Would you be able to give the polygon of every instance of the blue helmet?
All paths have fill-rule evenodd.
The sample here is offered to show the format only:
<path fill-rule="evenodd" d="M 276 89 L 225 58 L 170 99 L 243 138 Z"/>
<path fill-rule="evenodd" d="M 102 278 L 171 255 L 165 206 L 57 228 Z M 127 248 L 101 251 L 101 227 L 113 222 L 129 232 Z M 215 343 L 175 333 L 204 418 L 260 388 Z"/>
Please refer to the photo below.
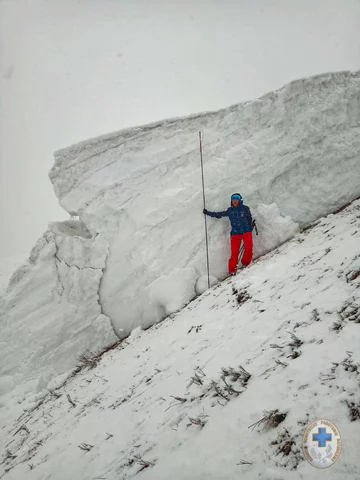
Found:
<path fill-rule="evenodd" d="M 238 193 L 234 193 L 233 195 L 232 193 L 231 199 L 231 203 L 234 199 L 236 200 L 240 200 L 238 201 L 242 202 L 242 196 Z"/>

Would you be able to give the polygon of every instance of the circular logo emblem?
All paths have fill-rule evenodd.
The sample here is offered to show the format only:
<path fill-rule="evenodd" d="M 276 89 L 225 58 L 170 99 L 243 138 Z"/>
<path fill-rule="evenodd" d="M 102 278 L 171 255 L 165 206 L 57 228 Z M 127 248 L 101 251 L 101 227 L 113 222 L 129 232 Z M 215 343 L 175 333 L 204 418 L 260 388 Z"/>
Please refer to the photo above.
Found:
<path fill-rule="evenodd" d="M 316 420 L 306 428 L 303 438 L 303 452 L 306 459 L 312 466 L 322 469 L 327 468 L 334 464 L 339 457 L 341 452 L 342 443 L 340 433 L 333 423 L 327 420 Z"/>

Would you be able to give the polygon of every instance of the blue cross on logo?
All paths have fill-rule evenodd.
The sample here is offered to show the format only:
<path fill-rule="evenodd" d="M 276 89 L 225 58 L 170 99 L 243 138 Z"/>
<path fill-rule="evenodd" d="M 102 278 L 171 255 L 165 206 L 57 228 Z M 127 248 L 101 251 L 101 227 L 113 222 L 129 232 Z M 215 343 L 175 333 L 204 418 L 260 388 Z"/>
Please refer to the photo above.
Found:
<path fill-rule="evenodd" d="M 318 447 L 326 447 L 326 442 L 332 440 L 332 434 L 326 433 L 326 428 L 318 428 L 318 432 L 317 434 L 313 434 L 313 441 L 318 441 Z"/>

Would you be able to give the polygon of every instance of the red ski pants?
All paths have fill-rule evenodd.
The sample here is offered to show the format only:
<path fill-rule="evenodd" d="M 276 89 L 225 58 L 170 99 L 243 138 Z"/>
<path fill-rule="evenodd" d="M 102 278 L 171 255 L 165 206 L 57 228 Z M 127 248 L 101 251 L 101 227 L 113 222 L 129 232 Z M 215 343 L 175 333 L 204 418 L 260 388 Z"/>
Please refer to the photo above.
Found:
<path fill-rule="evenodd" d="M 249 265 L 252 259 L 253 250 L 252 233 L 247 231 L 246 233 L 242 234 L 231 235 L 230 239 L 231 251 L 231 256 L 228 262 L 228 270 L 229 274 L 236 272 L 238 262 L 238 258 L 241 244 L 242 240 L 244 243 L 244 250 L 243 255 L 241 259 L 241 263 L 245 266 Z"/>

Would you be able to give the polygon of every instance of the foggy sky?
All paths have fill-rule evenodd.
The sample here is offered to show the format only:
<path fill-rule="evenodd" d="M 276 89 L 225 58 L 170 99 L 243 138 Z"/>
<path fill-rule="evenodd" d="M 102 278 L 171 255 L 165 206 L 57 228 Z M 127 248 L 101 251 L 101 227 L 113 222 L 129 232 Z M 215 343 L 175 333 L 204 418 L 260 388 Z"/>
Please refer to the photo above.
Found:
<path fill-rule="evenodd" d="M 220 108 L 257 97 L 290 81 L 305 76 L 336 70 L 356 70 L 360 68 L 360 2 L 356 0 L 166 0 L 0 0 L 0 258 L 28 252 L 47 227 L 47 222 L 66 219 L 69 215 L 60 208 L 47 175 L 53 163 L 52 155 L 55 150 L 92 136 L 164 118 Z"/>

